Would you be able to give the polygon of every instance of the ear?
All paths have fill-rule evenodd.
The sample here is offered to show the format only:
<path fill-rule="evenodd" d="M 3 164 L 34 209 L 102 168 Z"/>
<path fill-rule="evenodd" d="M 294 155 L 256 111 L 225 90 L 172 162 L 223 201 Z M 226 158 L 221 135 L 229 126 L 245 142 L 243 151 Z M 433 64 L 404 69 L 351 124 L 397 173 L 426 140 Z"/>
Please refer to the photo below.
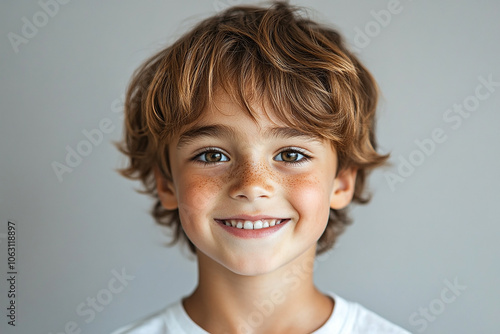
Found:
<path fill-rule="evenodd" d="M 158 195 L 163 207 L 168 210 L 174 210 L 178 208 L 177 198 L 176 196 L 174 187 L 172 181 L 166 179 L 160 171 L 158 167 L 154 167 L 154 173 L 156 181 Z"/>
<path fill-rule="evenodd" d="M 334 185 L 331 198 L 330 207 L 333 209 L 341 209 L 346 207 L 351 201 L 353 197 L 354 191 L 357 172 L 357 168 L 348 168 L 340 171 L 334 181 Z"/>

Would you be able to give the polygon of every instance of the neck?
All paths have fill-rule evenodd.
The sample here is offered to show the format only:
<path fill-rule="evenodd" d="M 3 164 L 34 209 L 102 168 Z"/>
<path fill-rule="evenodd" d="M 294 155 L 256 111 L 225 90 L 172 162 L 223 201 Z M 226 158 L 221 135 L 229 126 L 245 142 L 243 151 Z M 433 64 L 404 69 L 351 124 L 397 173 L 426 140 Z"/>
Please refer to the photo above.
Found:
<path fill-rule="evenodd" d="M 316 248 L 312 248 L 299 257 L 270 273 L 252 276 L 238 275 L 212 260 L 202 253 L 198 251 L 199 283 L 193 294 L 184 300 L 184 306 L 189 316 L 201 327 L 209 332 L 252 333 L 299 333 L 312 332 L 322 326 L 332 313 L 333 301 L 319 292 L 313 282 L 313 268 Z"/>

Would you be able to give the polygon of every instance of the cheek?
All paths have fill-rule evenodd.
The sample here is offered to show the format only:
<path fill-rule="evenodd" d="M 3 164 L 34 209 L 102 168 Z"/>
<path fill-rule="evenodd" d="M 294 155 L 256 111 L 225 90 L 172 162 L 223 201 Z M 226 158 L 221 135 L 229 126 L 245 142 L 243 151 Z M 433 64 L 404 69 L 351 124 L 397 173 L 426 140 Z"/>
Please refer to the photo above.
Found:
<path fill-rule="evenodd" d="M 183 225 L 189 225 L 197 219 L 206 217 L 209 212 L 212 205 L 214 205 L 216 196 L 218 195 L 223 184 L 220 180 L 203 176 L 197 176 L 191 175 L 185 178 L 178 188 L 182 191 L 179 194 L 179 212 Z"/>
<path fill-rule="evenodd" d="M 328 220 L 330 205 L 329 201 L 330 195 L 328 189 L 328 181 L 309 175 L 310 176 L 298 177 L 286 181 L 288 195 L 292 204 L 300 216 L 299 219 L 306 219 L 307 221 L 317 223 L 318 228 L 324 229 Z M 307 228 L 311 228 L 311 224 L 308 224 Z"/>
<path fill-rule="evenodd" d="M 324 201 L 327 193 L 326 188 L 323 182 L 317 178 L 313 176 L 309 176 L 298 176 L 292 177 L 287 180 L 283 180 L 283 184 L 287 184 L 287 191 L 292 198 L 296 199 L 309 204 Z"/>

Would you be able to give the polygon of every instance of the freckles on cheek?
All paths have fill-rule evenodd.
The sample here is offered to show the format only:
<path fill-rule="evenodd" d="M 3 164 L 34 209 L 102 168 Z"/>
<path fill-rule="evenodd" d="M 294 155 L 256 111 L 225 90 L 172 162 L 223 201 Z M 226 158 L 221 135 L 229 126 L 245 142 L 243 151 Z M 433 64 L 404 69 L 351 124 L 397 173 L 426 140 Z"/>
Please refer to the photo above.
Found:
<path fill-rule="evenodd" d="M 321 200 L 325 193 L 322 185 L 320 181 L 313 177 L 296 177 L 282 181 L 287 185 L 288 191 L 294 198 L 299 199 L 307 203 L 316 203 Z"/>
<path fill-rule="evenodd" d="M 181 216 L 189 219 L 206 215 L 209 212 L 207 211 L 214 203 L 214 199 L 220 191 L 223 183 L 216 179 L 212 178 L 208 178 L 205 176 L 190 176 L 180 187 L 182 190 L 179 195 L 179 212 Z"/>

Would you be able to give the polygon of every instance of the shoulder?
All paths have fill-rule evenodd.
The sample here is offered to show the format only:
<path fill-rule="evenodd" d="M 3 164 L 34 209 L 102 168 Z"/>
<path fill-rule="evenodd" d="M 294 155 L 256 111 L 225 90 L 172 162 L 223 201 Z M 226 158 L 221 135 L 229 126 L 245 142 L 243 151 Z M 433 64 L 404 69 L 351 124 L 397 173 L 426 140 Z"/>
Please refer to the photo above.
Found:
<path fill-rule="evenodd" d="M 363 333 L 382 334 L 411 334 L 408 331 L 390 322 L 372 311 L 357 303 L 349 301 L 331 292 L 330 295 L 335 301 L 335 305 L 333 313 L 325 325 L 314 334 L 332 333 L 347 334 L 359 334 Z M 324 327 L 325 331 L 322 331 Z"/>
<path fill-rule="evenodd" d="M 167 333 L 166 328 L 165 317 L 168 310 L 170 306 L 159 311 L 144 318 L 129 324 L 114 331 L 110 334 L 143 334 L 150 333 L 154 334 Z"/>
<path fill-rule="evenodd" d="M 383 318 L 377 314 L 356 303 L 353 303 L 353 307 L 357 309 L 357 314 L 353 332 L 356 333 L 371 333 L 404 334 L 410 334 L 408 331 L 402 328 Z"/>
<path fill-rule="evenodd" d="M 179 300 L 156 312 L 146 317 L 120 328 L 111 334 L 179 334 L 187 333 L 185 330 L 184 316 L 181 300 Z"/>

